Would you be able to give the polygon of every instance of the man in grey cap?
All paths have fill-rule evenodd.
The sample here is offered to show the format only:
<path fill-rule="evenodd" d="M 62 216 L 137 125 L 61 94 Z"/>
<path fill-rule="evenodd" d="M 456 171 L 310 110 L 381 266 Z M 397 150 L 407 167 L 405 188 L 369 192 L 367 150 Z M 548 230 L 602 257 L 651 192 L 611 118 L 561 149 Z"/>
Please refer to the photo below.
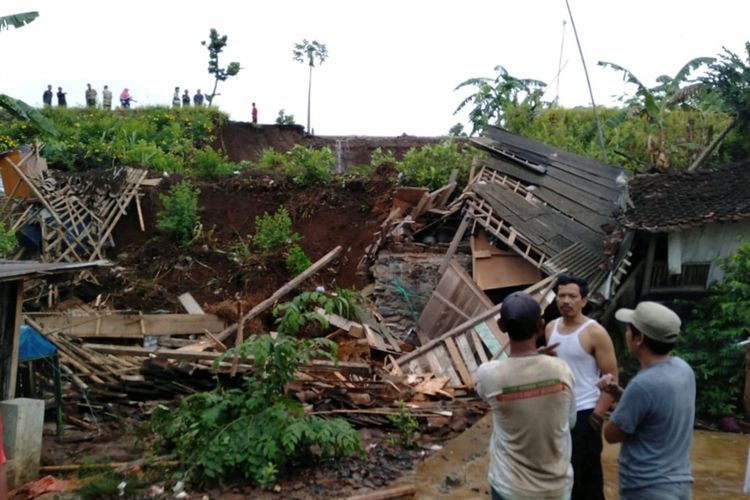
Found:
<path fill-rule="evenodd" d="M 569 500 L 573 482 L 573 470 L 570 461 L 572 445 L 570 431 L 576 417 L 573 374 L 565 361 L 542 353 L 537 348 L 537 339 L 543 335 L 544 327 L 539 304 L 527 293 L 517 292 L 506 297 L 502 304 L 498 326 L 509 334 L 510 351 L 509 358 L 482 364 L 477 371 L 477 393 L 489 404 L 493 414 L 493 430 L 489 447 L 490 463 L 488 479 L 492 489 L 492 499 L 530 499 Z"/>
<path fill-rule="evenodd" d="M 624 500 L 677 499 L 690 499 L 692 478 L 689 456 L 695 413 L 695 378 L 692 368 L 683 360 L 669 354 L 678 339 L 681 323 L 680 318 L 669 308 L 654 302 L 640 302 L 635 309 L 619 309 L 615 315 L 618 320 L 627 323 L 626 341 L 629 352 L 640 361 L 641 368 L 624 390 L 607 374 L 598 381 L 600 389 L 608 392 L 619 402 L 604 430 L 604 437 L 610 443 L 622 443 L 619 458 L 620 499 Z"/>

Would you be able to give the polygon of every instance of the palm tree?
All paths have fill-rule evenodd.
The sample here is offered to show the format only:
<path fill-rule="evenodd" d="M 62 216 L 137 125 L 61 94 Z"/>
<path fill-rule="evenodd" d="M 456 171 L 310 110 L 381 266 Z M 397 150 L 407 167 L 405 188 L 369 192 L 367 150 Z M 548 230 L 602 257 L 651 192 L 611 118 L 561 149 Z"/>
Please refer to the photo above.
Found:
<path fill-rule="evenodd" d="M 714 95 L 718 98 L 720 109 L 733 117 L 727 125 L 704 150 L 687 171 L 694 171 L 706 160 L 731 130 L 739 125 L 741 129 L 750 129 L 750 42 L 746 42 L 745 47 L 747 62 L 745 62 L 737 55 L 724 48 L 724 54 L 720 55 L 720 60 L 714 62 L 710 65 L 708 74 L 699 80 L 708 87 L 709 94 Z"/>
<path fill-rule="evenodd" d="M 40 129 L 54 136 L 58 135 L 57 131 L 54 127 L 39 111 L 20 100 L 2 93 L 0 93 L 0 108 L 4 109 L 16 118 L 29 121 L 35 125 Z M 23 13 L 5 16 L 0 16 L 0 32 L 12 28 L 20 28 L 31 22 L 39 16 L 37 11 Z"/>
<path fill-rule="evenodd" d="M 611 127 L 619 125 L 630 117 L 638 115 L 645 116 L 648 122 L 656 128 L 657 138 L 650 134 L 647 139 L 647 153 L 650 159 L 649 163 L 653 166 L 665 170 L 669 165 L 666 149 L 665 138 L 665 124 L 668 113 L 677 106 L 690 106 L 691 101 L 703 86 L 689 79 L 690 74 L 699 67 L 713 63 L 716 59 L 708 57 L 698 57 L 687 62 L 677 73 L 674 77 L 663 75 L 657 78 L 658 85 L 650 88 L 645 85 L 629 70 L 614 63 L 599 60 L 599 66 L 607 67 L 623 73 L 623 80 L 637 86 L 635 93 L 625 101 L 627 107 L 607 121 L 607 126 Z"/>
<path fill-rule="evenodd" d="M 510 75 L 503 66 L 499 65 L 493 69 L 499 73 L 495 78 L 481 77 L 471 78 L 459 84 L 454 90 L 469 86 L 476 87 L 477 91 L 465 98 L 458 106 L 454 112 L 456 114 L 467 105 L 471 103 L 473 107 L 469 113 L 469 119 L 472 124 L 471 135 L 489 125 L 504 126 L 504 115 L 511 109 L 522 104 L 527 104 L 532 109 L 536 108 L 541 102 L 541 98 L 546 87 L 546 83 L 532 79 L 520 79 Z"/>
<path fill-rule="evenodd" d="M 311 103 L 311 90 L 312 70 L 315 64 L 316 58 L 321 65 L 328 56 L 327 46 L 314 40 L 309 43 L 307 39 L 303 39 L 303 41 L 294 45 L 293 54 L 294 60 L 303 63 L 308 61 L 309 67 L 308 104 L 307 115 L 307 132 L 310 133 L 311 129 L 310 115 Z"/>

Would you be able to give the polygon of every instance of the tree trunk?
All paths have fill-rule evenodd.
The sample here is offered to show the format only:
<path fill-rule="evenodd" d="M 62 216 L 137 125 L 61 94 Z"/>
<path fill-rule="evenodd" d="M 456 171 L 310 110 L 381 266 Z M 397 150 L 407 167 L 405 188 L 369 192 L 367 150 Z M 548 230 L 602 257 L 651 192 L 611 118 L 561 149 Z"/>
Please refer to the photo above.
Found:
<path fill-rule="evenodd" d="M 723 140 L 730 131 L 737 125 L 738 121 L 736 117 L 733 117 L 729 124 L 725 127 L 703 151 L 699 156 L 687 170 L 689 172 L 697 170 L 707 159 Z"/>
<path fill-rule="evenodd" d="M 310 118 L 311 114 L 311 88 L 312 70 L 313 66 L 311 64 L 309 67 L 309 75 L 308 96 L 307 119 L 307 133 L 310 134 L 311 132 L 311 122 Z"/>

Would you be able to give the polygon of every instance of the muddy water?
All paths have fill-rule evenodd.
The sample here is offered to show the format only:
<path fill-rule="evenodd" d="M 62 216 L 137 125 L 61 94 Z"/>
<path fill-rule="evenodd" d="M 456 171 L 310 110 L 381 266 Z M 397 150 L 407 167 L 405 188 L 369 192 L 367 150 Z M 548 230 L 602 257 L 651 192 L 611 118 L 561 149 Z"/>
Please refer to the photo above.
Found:
<path fill-rule="evenodd" d="M 416 485 L 419 499 L 489 499 L 489 490 L 486 479 L 488 464 L 487 446 L 491 430 L 491 421 L 488 415 L 467 431 L 445 445 L 445 447 L 420 465 L 415 473 L 401 479 L 397 484 L 411 484 Z M 745 466 L 750 438 L 745 435 L 695 431 L 691 455 L 694 479 L 693 498 L 697 500 L 734 499 L 741 497 Z M 605 445 L 602 461 L 604 469 L 606 497 L 611 500 L 619 499 L 617 484 L 617 457 L 619 445 Z"/>

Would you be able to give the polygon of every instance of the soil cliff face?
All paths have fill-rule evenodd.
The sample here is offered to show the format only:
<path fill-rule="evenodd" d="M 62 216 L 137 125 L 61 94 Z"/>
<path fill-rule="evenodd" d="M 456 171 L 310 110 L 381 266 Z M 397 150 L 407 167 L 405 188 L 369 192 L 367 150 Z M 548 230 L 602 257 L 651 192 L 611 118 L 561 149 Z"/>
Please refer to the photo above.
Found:
<path fill-rule="evenodd" d="M 337 171 L 344 171 L 354 165 L 369 163 L 371 153 L 378 148 L 392 151 L 398 159 L 402 159 L 404 154 L 412 147 L 419 148 L 425 145 L 439 143 L 442 137 L 419 137 L 404 135 L 393 137 L 353 136 L 312 136 L 305 133 L 302 126 L 255 125 L 244 122 L 227 122 L 219 132 L 219 145 L 226 153 L 230 160 L 237 162 L 244 160 L 256 162 L 264 148 L 270 148 L 284 152 L 290 150 L 297 144 L 319 148 L 328 147 L 337 155 Z"/>

